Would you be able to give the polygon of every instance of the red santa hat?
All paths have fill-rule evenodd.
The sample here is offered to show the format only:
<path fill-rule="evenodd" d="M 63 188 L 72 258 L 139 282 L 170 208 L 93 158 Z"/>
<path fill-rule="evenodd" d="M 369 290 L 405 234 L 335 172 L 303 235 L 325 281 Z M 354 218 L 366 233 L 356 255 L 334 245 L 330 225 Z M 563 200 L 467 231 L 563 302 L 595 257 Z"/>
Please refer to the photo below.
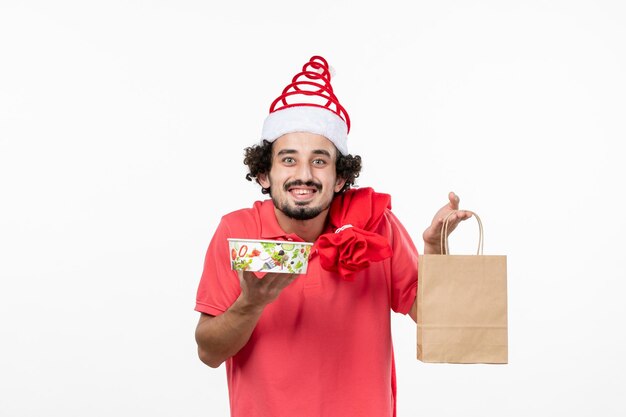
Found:
<path fill-rule="evenodd" d="M 350 120 L 347 113 L 335 95 L 331 83 L 332 69 L 324 58 L 320 56 L 313 56 L 293 78 L 291 82 L 283 90 L 281 95 L 274 100 L 270 107 L 270 113 L 265 120 L 263 127 L 261 139 L 272 142 L 286 133 L 299 132 L 307 132 L 321 135 L 333 142 L 341 154 L 348 155 L 347 136 L 350 129 Z"/>

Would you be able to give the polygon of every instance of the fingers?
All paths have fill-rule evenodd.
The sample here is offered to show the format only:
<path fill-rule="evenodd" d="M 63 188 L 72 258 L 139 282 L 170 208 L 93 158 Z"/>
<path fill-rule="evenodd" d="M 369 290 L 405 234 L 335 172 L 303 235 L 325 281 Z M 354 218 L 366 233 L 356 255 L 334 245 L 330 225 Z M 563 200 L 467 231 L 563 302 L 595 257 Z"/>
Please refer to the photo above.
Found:
<path fill-rule="evenodd" d="M 275 274 L 277 275 L 274 279 L 270 285 L 270 289 L 281 291 L 288 286 L 297 278 L 298 274 Z"/>
<path fill-rule="evenodd" d="M 472 212 L 463 210 L 462 211 L 458 211 L 451 215 L 449 220 L 448 222 L 447 235 L 451 235 L 450 234 L 457 226 L 460 222 L 468 219 L 472 217 Z"/>
<path fill-rule="evenodd" d="M 259 278 L 253 273 L 248 271 L 239 271 L 240 282 L 243 297 L 252 305 L 264 306 L 274 301 L 286 287 L 290 285 L 297 277 L 297 274 L 271 273 L 266 273 L 263 277 Z"/>
<path fill-rule="evenodd" d="M 463 210 L 459 210 L 454 213 L 454 214 L 450 216 L 450 224 L 457 224 L 461 221 L 467 220 L 468 219 L 472 217 L 473 213 L 470 211 Z"/>
<path fill-rule="evenodd" d="M 454 210 L 458 210 L 460 201 L 459 195 L 458 197 L 454 192 L 449 192 L 448 199 L 449 197 L 450 204 L 450 208 Z"/>
<path fill-rule="evenodd" d="M 460 198 L 453 192 L 449 192 L 448 197 L 449 203 L 442 207 L 434 216 L 431 224 L 423 233 L 422 237 L 426 245 L 435 246 L 439 245 L 442 236 L 445 219 L 449 216 L 448 220 L 447 235 L 449 235 L 456 227 L 460 222 L 469 219 L 473 215 L 471 211 L 463 210 L 459 210 Z"/>
<path fill-rule="evenodd" d="M 247 271 L 238 271 L 240 278 L 249 286 L 253 286 L 257 288 L 263 287 L 269 290 L 283 289 L 295 280 L 299 276 L 296 274 L 274 273 L 266 273 L 260 278 L 256 276 L 253 272 Z"/>
<path fill-rule="evenodd" d="M 450 201 L 449 206 L 452 210 L 458 210 L 455 214 L 457 222 L 458 221 L 466 220 L 472 217 L 472 211 L 460 210 L 459 211 L 460 197 L 451 191 L 448 195 L 449 201 Z M 450 219 L 450 221 L 454 221 L 455 219 L 453 215 Z M 447 212 L 443 217 L 447 216 Z M 440 220 L 443 222 L 443 219 Z"/>

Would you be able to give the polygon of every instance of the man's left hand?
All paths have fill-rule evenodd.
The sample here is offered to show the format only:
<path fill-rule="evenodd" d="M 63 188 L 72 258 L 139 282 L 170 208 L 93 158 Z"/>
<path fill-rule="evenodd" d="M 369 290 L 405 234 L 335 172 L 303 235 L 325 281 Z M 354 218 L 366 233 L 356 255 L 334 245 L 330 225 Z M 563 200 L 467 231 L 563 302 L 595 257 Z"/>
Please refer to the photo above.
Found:
<path fill-rule="evenodd" d="M 448 223 L 448 236 L 456 227 L 461 221 L 468 219 L 473 215 L 470 211 L 459 210 L 458 209 L 459 205 L 460 199 L 454 192 L 450 192 L 448 196 L 450 202 L 438 210 L 434 217 L 430 226 L 423 232 L 424 248 L 424 254 L 441 254 L 441 236 L 444 219 L 453 211 L 457 210 L 458 211 L 450 217 Z"/>

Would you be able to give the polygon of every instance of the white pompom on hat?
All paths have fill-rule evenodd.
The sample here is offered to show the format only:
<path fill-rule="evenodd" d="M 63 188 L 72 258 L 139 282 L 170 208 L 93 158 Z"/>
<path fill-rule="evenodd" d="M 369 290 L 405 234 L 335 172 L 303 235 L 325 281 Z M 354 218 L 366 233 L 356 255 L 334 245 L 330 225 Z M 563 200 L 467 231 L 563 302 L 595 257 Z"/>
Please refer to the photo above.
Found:
<path fill-rule="evenodd" d="M 341 105 L 334 93 L 330 82 L 333 71 L 322 56 L 313 56 L 293 78 L 290 84 L 284 88 L 281 95 L 274 100 L 270 107 L 270 113 L 265 120 L 263 127 L 261 139 L 272 142 L 284 134 L 295 132 L 307 132 L 321 135 L 333 142 L 341 154 L 348 155 L 347 138 L 350 127 L 350 119 L 345 109 Z"/>

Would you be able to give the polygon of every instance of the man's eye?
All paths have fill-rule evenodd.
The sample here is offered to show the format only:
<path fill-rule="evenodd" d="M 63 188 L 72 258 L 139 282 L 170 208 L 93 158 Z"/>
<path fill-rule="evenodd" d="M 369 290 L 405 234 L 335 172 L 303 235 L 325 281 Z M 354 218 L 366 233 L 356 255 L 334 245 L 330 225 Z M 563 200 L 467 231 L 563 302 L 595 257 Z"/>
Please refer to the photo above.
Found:
<path fill-rule="evenodd" d="M 326 163 L 326 161 L 322 159 L 315 159 L 314 161 L 313 159 L 313 164 L 316 165 L 325 165 Z"/>
<path fill-rule="evenodd" d="M 287 164 L 291 164 L 295 162 L 295 159 L 290 157 L 284 157 L 282 161 Z"/>

